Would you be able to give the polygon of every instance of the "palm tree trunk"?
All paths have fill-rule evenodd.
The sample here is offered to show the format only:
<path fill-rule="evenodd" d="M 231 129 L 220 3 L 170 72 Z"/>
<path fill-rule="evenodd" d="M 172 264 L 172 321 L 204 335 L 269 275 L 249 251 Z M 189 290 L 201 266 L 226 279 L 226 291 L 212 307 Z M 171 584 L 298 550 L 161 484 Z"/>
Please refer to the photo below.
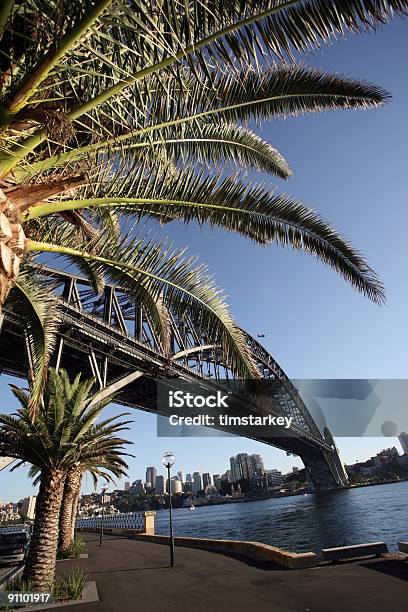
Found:
<path fill-rule="evenodd" d="M 48 182 L 37 185 L 14 188 L 5 192 L 0 188 L 0 314 L 12 286 L 18 274 L 21 260 L 26 251 L 26 239 L 20 215 L 31 206 L 49 197 L 72 189 L 82 185 L 84 181 L 83 177 L 78 176 L 73 178 Z M 74 218 L 77 223 L 85 222 L 81 219 Z"/>
<path fill-rule="evenodd" d="M 76 515 L 76 504 L 78 497 L 78 490 L 80 489 L 82 476 L 82 467 L 75 467 L 69 471 L 65 482 L 62 505 L 61 506 L 59 521 L 59 547 L 62 551 L 66 551 L 72 543 L 73 537 L 73 525 Z"/>
<path fill-rule="evenodd" d="M 39 491 L 36 503 L 36 513 L 30 547 L 22 577 L 24 581 L 29 581 L 32 590 L 38 592 L 46 592 L 50 587 L 54 578 L 58 537 L 58 525 L 60 509 L 63 495 L 66 472 L 54 468 L 42 471 Z"/>
<path fill-rule="evenodd" d="M 74 501 L 73 508 L 71 526 L 71 537 L 73 541 L 75 534 L 75 525 L 77 516 L 79 500 L 83 474 L 83 472 L 82 471 L 80 478 L 77 490 Z"/>
<path fill-rule="evenodd" d="M 18 274 L 20 264 L 25 248 L 26 239 L 19 217 L 18 209 L 0 188 L 0 315 L 9 292 Z"/>

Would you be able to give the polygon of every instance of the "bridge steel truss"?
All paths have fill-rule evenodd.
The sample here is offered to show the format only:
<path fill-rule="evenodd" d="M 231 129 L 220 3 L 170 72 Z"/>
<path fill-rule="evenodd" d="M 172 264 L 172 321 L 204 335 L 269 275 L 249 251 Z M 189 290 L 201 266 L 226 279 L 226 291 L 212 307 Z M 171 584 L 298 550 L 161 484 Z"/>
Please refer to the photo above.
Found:
<path fill-rule="evenodd" d="M 171 334 L 171 355 L 164 355 L 144 310 L 119 288 L 107 285 L 101 295 L 96 295 L 86 278 L 42 266 L 38 271 L 49 278 L 58 297 L 62 320 L 52 365 L 57 368 L 64 367 L 71 376 L 81 371 L 84 377 L 94 377 L 102 393 L 117 392 L 115 402 L 157 414 L 157 381 L 170 378 L 188 382 L 199 382 L 214 390 L 222 381 L 236 378 L 224 361 L 221 350 L 196 329 L 187 315 L 180 319 L 170 312 Z M 316 490 L 348 485 L 347 477 L 329 430 L 320 432 L 298 392 L 277 362 L 256 339 L 246 334 L 248 344 L 263 377 L 273 382 L 273 392 L 261 409 L 263 414 L 292 417 L 292 424 L 283 437 L 276 435 L 265 437 L 261 434 L 250 437 L 266 444 L 272 445 L 299 456 L 305 465 L 310 483 Z M 0 334 L 0 372 L 26 379 L 31 362 L 29 331 L 17 315 L 6 310 Z M 238 433 L 234 428 L 224 429 L 229 432 Z"/>

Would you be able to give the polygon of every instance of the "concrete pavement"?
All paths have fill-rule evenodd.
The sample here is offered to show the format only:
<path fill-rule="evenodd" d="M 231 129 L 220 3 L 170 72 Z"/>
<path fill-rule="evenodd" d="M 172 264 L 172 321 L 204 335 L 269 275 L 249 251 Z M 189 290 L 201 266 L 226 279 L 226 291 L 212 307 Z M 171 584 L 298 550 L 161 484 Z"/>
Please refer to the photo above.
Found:
<path fill-rule="evenodd" d="M 284 570 L 208 551 L 176 547 L 174 568 L 169 567 L 169 551 L 167 546 L 107 535 L 100 549 L 97 534 L 84 534 L 90 559 L 68 563 L 88 568 L 90 579 L 96 581 L 101 601 L 97 603 L 86 603 L 70 607 L 70 612 L 124 612 L 128 610 L 140 610 L 144 612 L 168 611 L 221 612 L 227 611 L 266 612 L 284 611 L 307 612 L 404 612 L 408 609 L 408 562 L 390 558 L 321 567 L 304 570 Z M 63 571 L 69 567 L 64 563 Z"/>

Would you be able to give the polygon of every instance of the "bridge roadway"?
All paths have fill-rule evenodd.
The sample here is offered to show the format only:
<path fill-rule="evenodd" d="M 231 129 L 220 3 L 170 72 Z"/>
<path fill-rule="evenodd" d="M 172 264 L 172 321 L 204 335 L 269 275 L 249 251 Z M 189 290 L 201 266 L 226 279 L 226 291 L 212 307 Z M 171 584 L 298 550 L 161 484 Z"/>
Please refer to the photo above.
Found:
<path fill-rule="evenodd" d="M 168 379 L 197 383 L 209 392 L 223 388 L 223 380 L 234 378 L 219 349 L 195 329 L 194 323 L 186 316 L 181 320 L 170 313 L 171 331 L 171 356 L 163 354 L 145 312 L 130 300 L 128 295 L 116 287 L 107 286 L 101 295 L 96 295 L 87 280 L 72 274 L 43 267 L 39 271 L 53 281 L 62 315 L 58 341 L 53 361 L 54 367 L 63 367 L 72 375 L 82 371 L 84 377 L 95 377 L 100 388 L 117 392 L 116 403 L 158 414 L 157 397 L 157 381 Z M 248 406 L 248 395 L 238 408 L 243 415 L 250 410 L 256 414 L 292 417 L 292 426 L 286 430 L 269 428 L 265 437 L 265 428 L 250 429 L 218 427 L 226 431 L 254 439 L 300 456 L 305 464 L 312 485 L 319 489 L 347 485 L 347 477 L 329 431 L 320 432 L 296 389 L 275 360 L 254 338 L 246 334 L 248 343 L 264 379 L 268 382 L 270 396 Z M 0 372 L 26 379 L 32 358 L 30 351 L 30 337 L 23 320 L 16 313 L 6 312 L 0 336 Z"/>

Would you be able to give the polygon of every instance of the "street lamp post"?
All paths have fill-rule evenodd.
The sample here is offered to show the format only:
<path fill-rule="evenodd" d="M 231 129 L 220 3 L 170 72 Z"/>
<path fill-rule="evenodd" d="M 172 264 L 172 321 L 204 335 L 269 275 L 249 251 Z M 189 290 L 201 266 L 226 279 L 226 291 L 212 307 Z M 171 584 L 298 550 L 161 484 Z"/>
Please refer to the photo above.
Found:
<path fill-rule="evenodd" d="M 170 469 L 174 464 L 175 460 L 175 456 L 172 452 L 168 451 L 162 456 L 162 464 L 167 468 L 168 476 L 169 498 L 169 516 L 170 538 L 170 555 L 171 567 L 175 566 L 174 565 L 174 542 L 172 522 L 172 499 L 171 490 Z"/>
<path fill-rule="evenodd" d="M 104 517 L 105 499 L 105 495 L 107 488 L 108 487 L 103 487 L 102 490 L 102 511 L 101 520 L 100 535 L 100 539 L 99 544 L 101 548 L 102 545 L 103 534 L 104 522 Z"/>

